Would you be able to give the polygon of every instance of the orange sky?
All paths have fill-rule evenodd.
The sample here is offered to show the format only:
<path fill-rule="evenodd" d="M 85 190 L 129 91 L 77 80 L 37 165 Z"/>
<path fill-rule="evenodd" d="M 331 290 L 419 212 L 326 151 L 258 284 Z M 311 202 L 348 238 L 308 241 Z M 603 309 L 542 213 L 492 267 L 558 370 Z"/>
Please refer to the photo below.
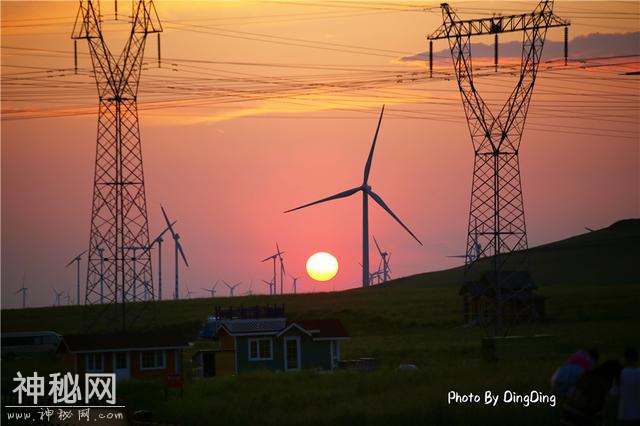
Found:
<path fill-rule="evenodd" d="M 270 266 L 258 261 L 272 253 L 276 239 L 286 253 L 287 270 L 302 277 L 297 288 L 304 292 L 357 287 L 360 279 L 361 202 L 355 197 L 285 215 L 281 211 L 358 185 L 381 103 L 388 104 L 371 173 L 371 185 L 425 244 L 422 248 L 376 206 L 370 204 L 370 231 L 392 255 L 391 267 L 394 277 L 453 266 L 460 262 L 445 256 L 464 251 L 473 155 L 455 80 L 428 80 L 423 63 L 398 60 L 427 49 L 425 36 L 442 23 L 437 3 L 319 1 L 297 2 L 158 2 L 157 7 L 165 29 L 162 35 L 163 69 L 156 68 L 156 37 L 148 40 L 140 93 L 140 118 L 151 234 L 162 229 L 161 202 L 177 223 L 191 267 L 182 273 L 182 283 L 197 291 L 219 278 L 244 282 L 237 294 L 253 279 L 254 291 L 267 292 L 261 280 L 271 278 Z M 54 298 L 51 287 L 73 290 L 76 274 L 64 264 L 87 246 L 95 148 L 97 99 L 86 43 L 79 43 L 79 75 L 73 75 L 73 46 L 70 36 L 78 2 L 2 2 L 2 307 L 16 307 L 23 272 L 30 291 L 29 306 L 51 304 Z M 617 60 L 625 65 L 589 68 L 554 69 L 540 72 L 523 138 L 521 168 L 530 246 L 544 243 L 640 214 L 638 124 L 638 77 L 620 75 L 637 67 L 637 57 Z M 638 3 L 556 1 L 556 13 L 572 21 L 570 36 L 638 31 Z M 329 251 L 339 259 L 341 272 L 329 283 L 315 283 L 303 275 L 306 258 L 316 251 Z M 532 2 L 473 2 L 458 2 L 461 17 L 488 16 L 491 9 L 513 14 L 534 8 Z M 496 106 L 506 97 L 515 80 L 503 73 L 478 79 L 479 90 Z M 124 20 L 113 21 L 113 1 L 103 1 L 104 29 L 115 53 L 128 28 Z M 168 243 L 163 270 L 167 287 L 173 270 Z M 451 62 L 440 57 L 436 71 L 451 72 Z M 36 87 L 26 89 L 14 79 L 26 77 Z M 562 40 L 562 29 L 549 31 L 549 40 Z M 74 114 L 68 117 L 16 118 Z M 121 13 L 131 2 L 119 1 Z M 447 48 L 442 40 L 434 50 Z M 379 260 L 372 250 L 372 266 Z"/>

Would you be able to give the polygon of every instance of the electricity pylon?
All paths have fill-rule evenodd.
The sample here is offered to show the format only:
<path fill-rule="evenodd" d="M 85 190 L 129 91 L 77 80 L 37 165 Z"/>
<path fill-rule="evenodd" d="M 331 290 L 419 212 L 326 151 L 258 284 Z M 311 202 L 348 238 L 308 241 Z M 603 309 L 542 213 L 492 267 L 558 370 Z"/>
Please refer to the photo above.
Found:
<path fill-rule="evenodd" d="M 569 27 L 569 22 L 553 15 L 553 1 L 542 0 L 532 13 L 526 14 L 466 20 L 461 20 L 446 2 L 442 4 L 443 24 L 427 38 L 431 40 L 448 39 L 458 85 L 472 140 L 475 157 L 467 238 L 465 283 L 478 278 L 481 267 L 492 271 L 493 280 L 485 291 L 491 293 L 491 297 L 484 297 L 478 316 L 489 336 L 503 335 L 508 332 L 510 319 L 504 317 L 504 304 L 512 293 L 503 298 L 502 289 L 511 287 L 509 282 L 519 275 L 517 271 L 526 271 L 526 261 L 524 256 L 513 256 L 514 252 L 527 249 L 527 238 L 518 155 L 526 118 L 547 31 L 551 27 Z M 523 31 L 523 44 L 518 82 L 500 111 L 495 116 L 474 86 L 471 56 L 471 36 L 496 34 Z M 475 252 L 478 242 L 482 248 L 480 258 L 491 257 L 491 261 L 480 261 Z"/>
<path fill-rule="evenodd" d="M 73 40 L 87 39 L 99 96 L 99 110 L 94 182 L 85 305 L 97 305 L 85 312 L 85 328 L 99 327 L 99 323 L 125 330 L 143 313 L 145 303 L 138 303 L 135 308 L 126 306 L 135 298 L 133 291 L 137 277 L 144 277 L 145 293 L 149 295 L 149 302 L 154 300 L 150 251 L 146 250 L 134 257 L 132 247 L 149 247 L 149 236 L 140 134 L 137 107 L 137 94 L 147 34 L 161 32 L 162 28 L 152 0 L 137 0 L 132 4 L 131 31 L 122 53 L 117 59 L 112 54 L 103 37 L 99 1 L 81 0 L 72 35 Z M 102 296 L 100 290 L 101 276 L 104 286 Z M 100 268 L 101 259 L 103 263 L 102 276 Z M 103 257 L 98 252 L 98 247 L 103 251 Z M 101 298 L 105 304 L 100 305 Z"/>

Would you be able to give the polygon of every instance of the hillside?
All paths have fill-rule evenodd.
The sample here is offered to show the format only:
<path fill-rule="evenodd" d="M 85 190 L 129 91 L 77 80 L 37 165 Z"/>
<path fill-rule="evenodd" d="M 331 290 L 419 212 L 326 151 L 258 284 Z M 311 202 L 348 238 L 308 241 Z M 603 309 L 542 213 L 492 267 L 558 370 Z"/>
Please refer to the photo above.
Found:
<path fill-rule="evenodd" d="M 552 243 L 530 248 L 526 253 L 529 269 L 538 286 L 543 288 L 548 285 L 573 284 L 607 284 L 640 283 L 640 270 L 637 266 L 640 255 L 640 219 L 627 219 L 616 222 L 609 227 L 582 234 Z M 387 285 L 416 286 L 429 285 L 433 286 L 450 285 L 458 286 L 462 280 L 464 267 L 407 276 L 389 283 Z"/>
<path fill-rule="evenodd" d="M 288 318 L 294 319 L 339 318 L 353 338 L 342 345 L 342 358 L 375 357 L 379 367 L 372 372 L 341 371 L 323 375 L 312 371 L 289 374 L 262 372 L 225 378 L 190 380 L 190 359 L 195 350 L 211 343 L 200 342 L 183 356 L 187 380 L 184 398 L 172 397 L 165 399 L 162 383 L 133 381 L 119 385 L 118 394 L 131 409 L 148 409 L 154 411 L 154 421 L 173 424 L 209 424 L 214 417 L 219 424 L 302 425 L 385 425 L 389 424 L 522 425 L 558 424 L 559 410 L 542 404 L 527 406 L 505 404 L 495 407 L 479 405 L 447 405 L 447 392 L 454 390 L 461 393 L 511 390 L 522 394 L 537 390 L 547 393 L 549 379 L 555 368 L 575 349 L 596 346 L 600 351 L 601 359 L 620 358 L 626 345 L 637 344 L 640 321 L 636 302 L 640 297 L 640 279 L 632 267 L 638 257 L 638 220 L 621 222 L 602 230 L 531 249 L 534 271 L 541 291 L 546 297 L 546 318 L 540 323 L 517 326 L 511 331 L 516 335 L 550 335 L 536 344 L 506 355 L 496 364 L 482 360 L 480 348 L 481 329 L 463 327 L 458 286 L 461 269 L 422 274 L 372 288 L 333 293 L 184 300 L 157 302 L 155 328 L 171 328 L 194 332 L 216 304 L 240 306 L 284 302 Z M 80 331 L 83 308 L 79 307 L 2 310 L 2 331 L 52 329 L 64 334 Z M 24 374 L 36 370 L 42 375 L 62 369 L 60 360 L 54 357 L 46 360 L 2 359 L 3 395 L 13 384 L 11 380 L 19 370 Z M 418 370 L 397 370 L 398 364 L 415 364 Z M 604 273 L 610 269 L 617 269 L 609 277 Z"/>
<path fill-rule="evenodd" d="M 636 267 L 640 254 L 640 218 L 618 221 L 609 227 L 529 249 L 527 253 L 531 272 L 541 292 L 545 293 L 546 287 L 554 285 L 610 285 L 627 283 L 640 284 L 640 270 Z M 368 290 L 356 289 L 333 293 L 309 294 L 277 296 L 261 296 L 222 298 L 217 303 L 232 305 L 252 305 L 266 303 L 285 303 L 288 312 L 297 313 L 295 307 L 309 305 L 313 308 L 302 308 L 303 312 L 314 312 L 315 316 L 326 317 L 332 309 L 323 312 L 323 306 L 343 306 L 345 312 L 350 312 L 353 307 L 353 297 L 358 294 L 359 300 L 367 300 L 371 297 L 378 303 L 379 294 L 402 288 L 430 290 L 439 287 L 449 287 L 442 292 L 455 296 L 463 277 L 463 267 L 426 273 L 400 278 Z M 19 331 L 49 329 L 63 333 L 80 332 L 83 308 L 75 305 L 53 308 L 39 308 L 2 310 L 2 331 Z M 157 302 L 157 326 L 194 330 L 213 309 L 212 299 L 200 299 Z M 457 313 L 459 309 L 458 301 L 454 298 L 453 305 L 448 308 Z M 374 306 L 375 309 L 384 309 L 388 302 L 380 300 L 381 306 Z M 366 292 L 373 293 L 365 297 Z"/>

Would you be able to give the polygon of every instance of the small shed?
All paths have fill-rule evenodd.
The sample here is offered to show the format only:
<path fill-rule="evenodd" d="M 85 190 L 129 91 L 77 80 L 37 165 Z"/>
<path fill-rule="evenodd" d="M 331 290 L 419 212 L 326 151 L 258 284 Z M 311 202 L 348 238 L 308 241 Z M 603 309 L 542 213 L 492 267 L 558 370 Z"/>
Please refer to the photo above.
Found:
<path fill-rule="evenodd" d="M 481 314 L 498 303 L 498 290 L 499 288 L 502 308 L 502 316 L 507 320 L 519 322 L 534 321 L 543 318 L 545 309 L 545 298 L 535 293 L 537 287 L 528 271 L 503 271 L 487 271 L 477 280 L 464 283 L 460 291 L 463 301 L 464 324 L 475 324 L 481 322 Z"/>
<path fill-rule="evenodd" d="M 188 340 L 181 334 L 162 332 L 164 333 L 127 333 L 72 335 L 64 336 L 57 352 L 63 354 L 66 370 L 79 374 L 90 373 L 115 373 L 116 380 L 152 378 L 159 378 L 165 381 L 182 375 L 182 351 L 190 347 Z"/>

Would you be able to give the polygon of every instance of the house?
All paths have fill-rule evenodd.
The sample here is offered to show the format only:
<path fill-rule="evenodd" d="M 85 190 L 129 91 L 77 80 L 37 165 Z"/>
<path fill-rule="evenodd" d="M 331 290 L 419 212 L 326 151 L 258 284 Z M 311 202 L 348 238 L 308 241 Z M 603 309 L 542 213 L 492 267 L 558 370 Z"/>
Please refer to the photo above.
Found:
<path fill-rule="evenodd" d="M 66 370 L 79 374 L 90 373 L 115 373 L 117 380 L 155 378 L 161 379 L 166 382 L 175 381 L 177 377 L 181 377 L 183 369 L 182 362 L 182 351 L 190 347 L 186 338 L 179 334 L 166 333 L 127 333 L 107 334 L 73 335 L 64 336 L 57 352 L 62 354 Z"/>
<path fill-rule="evenodd" d="M 460 294 L 463 299 L 463 312 L 465 324 L 475 324 L 481 322 L 480 314 L 497 303 L 498 296 L 497 291 L 500 287 L 500 296 L 502 303 L 502 314 L 505 319 L 518 322 L 539 320 L 544 317 L 545 297 L 535 294 L 536 286 L 528 271 L 486 271 L 478 280 L 466 282 L 460 290 Z"/>
<path fill-rule="evenodd" d="M 235 313 L 218 310 L 215 318 L 218 325 L 213 337 L 218 340 L 219 346 L 211 360 L 214 364 L 213 368 L 202 365 L 203 371 L 206 367 L 217 376 L 238 374 L 254 370 L 287 371 L 296 371 L 302 369 L 313 369 L 332 370 L 338 367 L 340 359 L 340 344 L 350 338 L 342 323 L 337 319 L 289 321 L 284 317 L 284 307 L 278 309 L 257 307 L 252 309 L 236 308 Z"/>

